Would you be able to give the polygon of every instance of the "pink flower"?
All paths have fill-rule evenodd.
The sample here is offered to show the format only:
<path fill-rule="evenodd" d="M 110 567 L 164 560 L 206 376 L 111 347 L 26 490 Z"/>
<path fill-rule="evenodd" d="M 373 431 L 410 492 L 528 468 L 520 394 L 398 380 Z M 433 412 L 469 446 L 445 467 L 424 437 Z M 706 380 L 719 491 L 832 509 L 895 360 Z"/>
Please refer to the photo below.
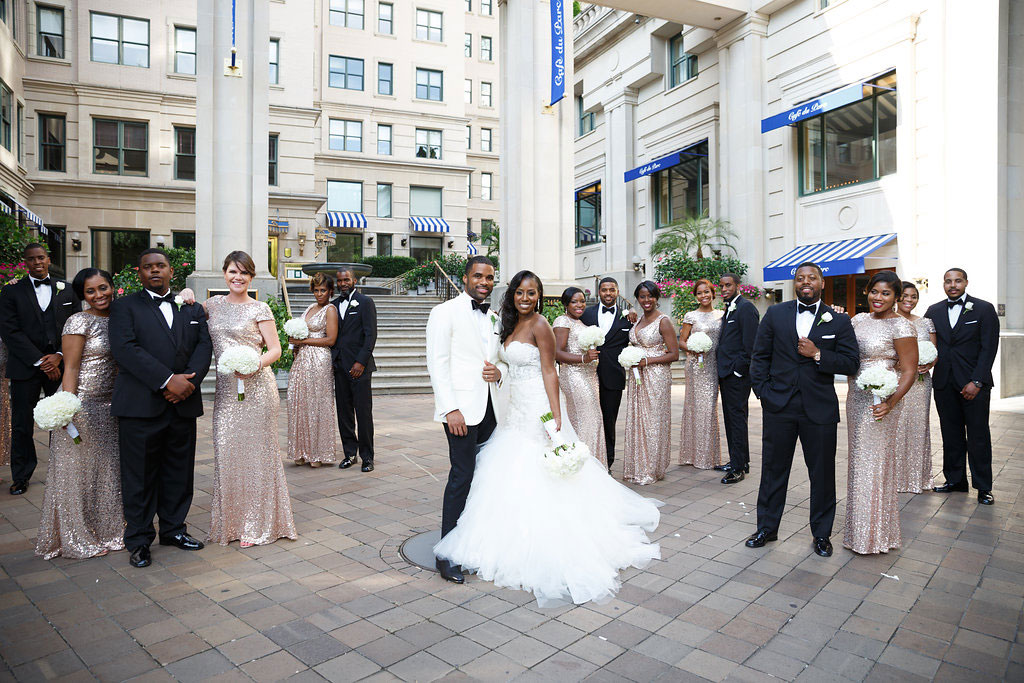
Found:
<path fill-rule="evenodd" d="M 182 266 L 186 266 L 186 267 L 190 265 L 188 262 L 184 262 L 183 261 Z"/>
<path fill-rule="evenodd" d="M 122 288 L 118 288 L 117 292 L 119 295 L 123 295 L 124 293 L 124 289 Z"/>

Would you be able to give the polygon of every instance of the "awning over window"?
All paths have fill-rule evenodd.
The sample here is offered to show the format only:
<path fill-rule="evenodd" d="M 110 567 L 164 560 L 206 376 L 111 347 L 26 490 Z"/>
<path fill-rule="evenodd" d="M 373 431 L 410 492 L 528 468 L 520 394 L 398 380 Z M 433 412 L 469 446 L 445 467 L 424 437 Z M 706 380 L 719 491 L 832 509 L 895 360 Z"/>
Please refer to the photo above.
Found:
<path fill-rule="evenodd" d="M 480 253 L 475 245 L 471 242 L 467 242 L 467 252 L 469 256 L 474 256 Z"/>
<path fill-rule="evenodd" d="M 822 269 L 825 276 L 847 275 L 865 272 L 865 259 L 874 252 L 897 238 L 895 233 L 881 235 L 816 244 L 799 246 L 765 266 L 763 270 L 763 279 L 767 282 L 788 280 L 792 278 L 798 265 L 809 261 L 818 264 Z M 885 263 L 872 264 L 872 267 L 884 267 L 895 264 L 895 255 L 884 257 Z"/>
<path fill-rule="evenodd" d="M 410 225 L 414 230 L 424 232 L 433 232 L 446 233 L 450 231 L 450 227 L 448 223 L 441 218 L 433 217 L 410 216 Z"/>
<path fill-rule="evenodd" d="M 11 209 L 6 204 L 2 203 L 0 203 L 0 212 L 8 214 L 12 213 Z"/>
<path fill-rule="evenodd" d="M 40 217 L 25 206 L 12 198 L 12 200 L 16 208 L 16 213 L 22 214 L 27 222 L 30 222 L 38 227 L 40 234 L 46 235 L 50 234 L 44 223 Z"/>
<path fill-rule="evenodd" d="M 365 215 L 361 213 L 349 212 L 326 212 L 328 227 L 335 228 L 353 228 L 364 229 L 368 226 Z"/>
<path fill-rule="evenodd" d="M 691 150 L 706 141 L 702 141 L 683 149 L 650 162 L 641 166 L 625 172 L 624 177 L 624 182 L 630 182 L 639 178 L 680 164 L 685 157 L 704 156 L 708 156 Z"/>
<path fill-rule="evenodd" d="M 780 113 L 761 120 L 761 132 L 765 133 L 800 121 L 847 105 L 860 100 L 864 98 L 864 83 L 855 83 L 821 96 Z"/>
<path fill-rule="evenodd" d="M 268 234 L 284 235 L 288 233 L 289 229 L 289 221 L 273 218 L 268 219 Z"/>

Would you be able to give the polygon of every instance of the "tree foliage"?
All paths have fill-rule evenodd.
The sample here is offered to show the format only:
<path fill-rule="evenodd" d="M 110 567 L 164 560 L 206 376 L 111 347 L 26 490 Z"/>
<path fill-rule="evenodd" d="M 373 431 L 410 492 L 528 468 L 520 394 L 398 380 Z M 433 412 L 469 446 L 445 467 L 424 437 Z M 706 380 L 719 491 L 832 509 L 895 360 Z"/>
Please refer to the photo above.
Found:
<path fill-rule="evenodd" d="M 728 241 L 736 239 L 737 235 L 727 220 L 709 217 L 706 211 L 700 215 L 691 215 L 660 230 L 651 248 L 652 255 L 666 254 L 677 251 L 687 255 L 692 255 L 698 260 L 706 258 L 711 252 L 728 250 L 735 253 L 737 249 Z"/>

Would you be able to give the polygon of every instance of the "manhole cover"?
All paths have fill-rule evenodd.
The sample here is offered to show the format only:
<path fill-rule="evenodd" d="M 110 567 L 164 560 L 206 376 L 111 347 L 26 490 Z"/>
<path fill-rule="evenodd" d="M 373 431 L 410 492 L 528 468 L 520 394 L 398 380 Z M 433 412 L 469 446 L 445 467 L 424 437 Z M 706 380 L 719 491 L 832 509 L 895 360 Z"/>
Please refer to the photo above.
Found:
<path fill-rule="evenodd" d="M 441 537 L 440 529 L 417 534 L 404 541 L 399 549 L 400 556 L 409 563 L 426 570 L 436 571 L 436 559 L 434 555 L 433 548 L 439 541 Z"/>

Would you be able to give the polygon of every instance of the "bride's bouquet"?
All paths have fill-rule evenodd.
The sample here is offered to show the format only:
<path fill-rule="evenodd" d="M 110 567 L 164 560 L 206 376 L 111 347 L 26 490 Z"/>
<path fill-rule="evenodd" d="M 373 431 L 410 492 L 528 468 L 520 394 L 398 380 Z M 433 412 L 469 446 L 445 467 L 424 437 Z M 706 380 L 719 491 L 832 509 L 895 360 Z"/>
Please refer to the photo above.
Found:
<path fill-rule="evenodd" d="M 542 455 L 545 468 L 551 474 L 558 477 L 568 477 L 577 473 L 583 466 L 587 458 L 592 456 L 589 448 L 583 442 L 566 442 L 556 429 L 553 414 L 549 412 L 541 416 L 541 421 L 548 435 L 552 440 L 554 447 L 544 451 Z"/>
<path fill-rule="evenodd" d="M 642 349 L 633 345 L 629 345 L 622 350 L 619 356 L 619 364 L 628 371 L 631 369 L 635 380 L 638 385 L 642 382 L 640 376 L 637 365 L 647 356 Z"/>
<path fill-rule="evenodd" d="M 35 422 L 40 428 L 48 431 L 59 428 L 65 428 L 76 444 L 80 444 L 82 440 L 77 429 L 72 422 L 74 415 L 81 410 L 82 406 L 80 399 L 74 394 L 66 391 L 61 391 L 39 401 L 36 406 L 33 414 Z"/>
<path fill-rule="evenodd" d="M 587 350 L 595 349 L 605 343 L 605 335 L 598 326 L 588 326 L 579 332 L 578 337 L 578 341 L 583 348 Z"/>
<path fill-rule="evenodd" d="M 898 387 L 899 376 L 893 371 L 882 365 L 872 365 L 862 371 L 855 380 L 858 387 L 873 394 L 873 405 L 877 405 L 894 393 Z"/>
<path fill-rule="evenodd" d="M 706 333 L 698 331 L 693 333 L 687 338 L 686 345 L 689 350 L 699 354 L 698 359 L 699 368 L 704 369 L 704 354 L 711 350 L 713 344 L 711 339 Z"/>
<path fill-rule="evenodd" d="M 927 365 L 933 362 L 937 359 L 937 347 L 929 340 L 918 340 L 919 352 L 919 365 Z M 918 375 L 918 381 L 924 381 L 924 373 Z"/>
<path fill-rule="evenodd" d="M 291 339 L 304 340 L 309 337 L 309 329 L 305 319 L 301 318 L 288 319 L 284 324 L 283 329 L 286 335 Z M 289 350 L 294 350 L 294 344 L 289 343 Z"/>
<path fill-rule="evenodd" d="M 243 375 L 251 375 L 259 370 L 261 363 L 260 354 L 252 347 L 236 345 L 227 348 L 217 359 L 217 369 L 219 373 L 224 374 L 236 373 Z M 243 379 L 237 378 L 237 387 L 238 401 L 244 400 L 245 396 Z"/>

